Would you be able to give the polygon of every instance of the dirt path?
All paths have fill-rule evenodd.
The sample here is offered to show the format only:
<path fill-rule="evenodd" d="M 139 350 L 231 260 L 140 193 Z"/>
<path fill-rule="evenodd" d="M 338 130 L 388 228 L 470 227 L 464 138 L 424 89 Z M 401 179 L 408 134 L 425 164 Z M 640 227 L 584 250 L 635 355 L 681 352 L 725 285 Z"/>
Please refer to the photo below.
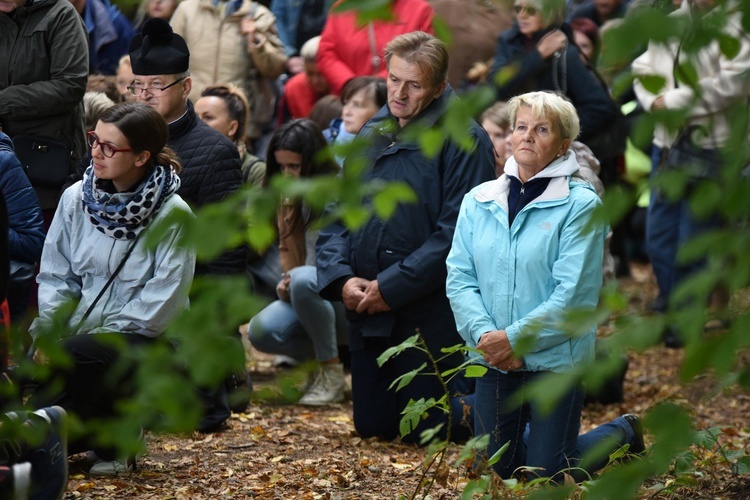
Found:
<path fill-rule="evenodd" d="M 216 434 L 183 436 L 148 434 L 148 453 L 140 459 L 138 471 L 128 476 L 112 479 L 91 478 L 84 473 L 87 465 L 83 456 L 72 457 L 71 477 L 66 498 L 216 499 L 221 498 L 381 499 L 409 495 L 418 484 L 424 451 L 413 446 L 360 439 L 354 431 L 351 419 L 351 402 L 342 404 L 320 409 L 310 409 L 294 405 L 252 404 L 245 413 L 233 415 L 224 431 Z M 584 412 L 583 423 L 585 429 L 625 413 L 641 413 L 658 402 L 670 400 L 691 406 L 699 427 L 723 426 L 722 441 L 729 449 L 749 449 L 750 394 L 736 390 L 711 395 L 709 381 L 706 376 L 685 387 L 678 382 L 677 371 L 683 352 L 658 346 L 629 357 L 630 365 L 625 384 L 625 402 L 613 406 L 589 405 Z M 746 476 L 733 476 L 717 453 L 699 455 L 700 467 L 694 478 L 696 488 L 688 493 L 691 498 L 750 498 L 750 482 Z M 632 278 L 620 281 L 634 312 L 642 312 L 655 291 L 648 267 L 635 265 Z M 432 498 L 459 498 L 463 478 L 450 469 L 445 476 L 445 485 L 433 489 Z M 256 384 L 272 388 L 276 374 L 266 358 L 259 357 L 254 368 Z M 658 479 L 664 483 L 671 478 L 666 476 Z"/>

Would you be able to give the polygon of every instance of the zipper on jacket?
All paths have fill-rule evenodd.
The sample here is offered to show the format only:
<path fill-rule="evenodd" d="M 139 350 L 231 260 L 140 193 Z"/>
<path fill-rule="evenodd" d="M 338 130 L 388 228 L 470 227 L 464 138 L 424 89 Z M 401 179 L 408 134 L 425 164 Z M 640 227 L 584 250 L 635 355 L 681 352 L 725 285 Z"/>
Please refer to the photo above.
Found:
<path fill-rule="evenodd" d="M 514 211 L 514 220 L 517 218 L 518 214 L 519 207 L 520 205 L 525 192 L 525 184 L 523 184 L 521 188 L 519 193 L 519 197 L 516 203 L 516 205 Z"/>

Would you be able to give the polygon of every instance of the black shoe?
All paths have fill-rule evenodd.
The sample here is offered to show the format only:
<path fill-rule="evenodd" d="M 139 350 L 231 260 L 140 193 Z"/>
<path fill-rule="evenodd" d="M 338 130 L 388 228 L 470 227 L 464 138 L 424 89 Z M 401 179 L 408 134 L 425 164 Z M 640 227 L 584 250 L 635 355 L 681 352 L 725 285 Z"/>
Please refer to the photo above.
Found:
<path fill-rule="evenodd" d="M 634 454 L 642 454 L 645 450 L 645 445 L 643 435 L 643 430 L 639 417 L 633 414 L 625 414 L 623 417 L 631 427 L 633 432 L 633 438 L 629 448 L 629 453 Z"/>
<path fill-rule="evenodd" d="M 665 330 L 663 334 L 663 341 L 666 347 L 674 349 L 678 349 L 683 347 L 683 342 L 680 336 L 676 330 L 672 327 L 668 326 Z"/>
<path fill-rule="evenodd" d="M 31 490 L 29 498 L 33 500 L 58 499 L 62 497 L 68 482 L 67 426 L 67 415 L 64 409 L 58 406 L 53 406 L 38 410 L 33 413 L 47 422 L 49 426 L 45 440 L 37 447 L 31 450 L 28 456 L 23 458 L 32 465 L 31 478 Z"/>

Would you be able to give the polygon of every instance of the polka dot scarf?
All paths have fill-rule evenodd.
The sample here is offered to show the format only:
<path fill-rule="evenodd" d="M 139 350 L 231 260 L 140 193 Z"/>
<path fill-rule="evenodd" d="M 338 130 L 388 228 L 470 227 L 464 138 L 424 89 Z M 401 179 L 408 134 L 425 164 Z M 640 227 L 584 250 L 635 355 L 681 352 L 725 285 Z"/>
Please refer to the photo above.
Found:
<path fill-rule="evenodd" d="M 89 221 L 102 233 L 115 239 L 132 240 L 151 222 L 165 200 L 178 190 L 180 186 L 180 179 L 173 171 L 157 165 L 149 176 L 131 192 L 109 193 L 103 189 L 102 183 L 107 181 L 96 178 L 93 172 L 93 166 L 89 166 L 84 173 L 82 184 L 83 194 L 83 208 L 89 217 Z"/>

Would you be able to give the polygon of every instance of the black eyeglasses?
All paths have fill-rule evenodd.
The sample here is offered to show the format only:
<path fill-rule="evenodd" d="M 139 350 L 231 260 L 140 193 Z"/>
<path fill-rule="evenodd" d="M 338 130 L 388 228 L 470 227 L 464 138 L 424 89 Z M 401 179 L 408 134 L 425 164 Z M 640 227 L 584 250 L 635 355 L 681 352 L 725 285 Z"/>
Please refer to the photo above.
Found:
<path fill-rule="evenodd" d="M 187 77 L 183 77 L 164 87 L 143 87 L 131 86 L 133 85 L 127 87 L 131 95 L 136 96 L 140 95 L 143 91 L 149 91 L 153 95 L 161 94 L 166 90 L 175 85 L 183 81 Z"/>
<path fill-rule="evenodd" d="M 108 158 L 112 158 L 116 153 L 121 152 L 131 152 L 134 150 L 131 148 L 116 148 L 111 145 L 107 143 L 100 142 L 99 138 L 92 130 L 87 133 L 87 144 L 92 150 L 98 145 L 103 155 Z"/>
<path fill-rule="evenodd" d="M 539 10 L 535 7 L 526 5 L 514 5 L 513 9 L 517 16 L 525 12 L 526 14 L 530 16 L 534 16 L 538 11 Z"/>

